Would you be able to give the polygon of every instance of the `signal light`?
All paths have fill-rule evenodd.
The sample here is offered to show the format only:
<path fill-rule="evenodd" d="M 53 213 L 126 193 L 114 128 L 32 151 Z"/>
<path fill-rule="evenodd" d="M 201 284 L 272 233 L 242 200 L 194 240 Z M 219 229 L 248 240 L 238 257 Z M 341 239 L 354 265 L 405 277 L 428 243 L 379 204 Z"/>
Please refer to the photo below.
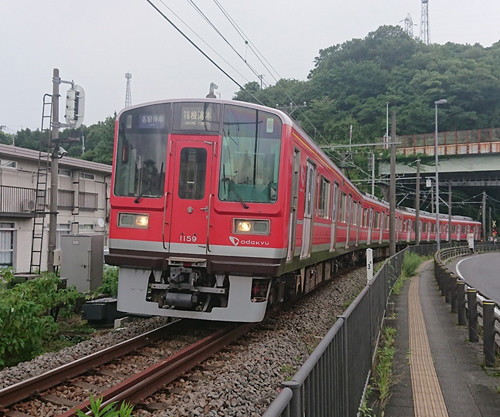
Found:
<path fill-rule="evenodd" d="M 82 124 L 84 116 L 84 108 L 85 94 L 82 86 L 75 85 L 69 89 L 66 95 L 66 102 L 65 119 L 67 124 L 72 128 L 78 128 Z"/>

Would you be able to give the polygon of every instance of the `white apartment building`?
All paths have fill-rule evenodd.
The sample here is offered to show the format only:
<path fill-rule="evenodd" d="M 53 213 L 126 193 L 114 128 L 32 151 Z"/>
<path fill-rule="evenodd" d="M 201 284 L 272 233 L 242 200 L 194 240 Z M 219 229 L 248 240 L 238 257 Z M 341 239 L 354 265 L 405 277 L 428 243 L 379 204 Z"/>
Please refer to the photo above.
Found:
<path fill-rule="evenodd" d="M 12 267 L 15 273 L 25 273 L 30 271 L 35 199 L 36 195 L 39 152 L 10 145 L 0 144 L 0 267 Z M 61 235 L 70 233 L 93 234 L 104 234 L 104 245 L 107 246 L 109 214 L 109 197 L 112 166 L 63 156 L 59 161 L 57 230 L 57 247 L 59 247 Z M 48 213 L 45 218 L 41 265 L 42 271 L 47 269 L 47 258 L 49 219 Z M 46 179 L 47 185 L 46 212 L 49 213 L 50 185 L 50 170 Z"/>

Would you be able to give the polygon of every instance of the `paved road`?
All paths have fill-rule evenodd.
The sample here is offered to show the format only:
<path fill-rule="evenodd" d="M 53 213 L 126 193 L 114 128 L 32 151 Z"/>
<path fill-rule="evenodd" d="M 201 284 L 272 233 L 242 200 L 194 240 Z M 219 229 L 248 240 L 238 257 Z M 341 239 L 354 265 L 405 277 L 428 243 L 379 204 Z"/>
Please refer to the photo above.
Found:
<path fill-rule="evenodd" d="M 456 265 L 457 275 L 466 281 L 467 284 L 477 289 L 483 294 L 487 296 L 491 299 L 500 304 L 500 253 L 496 252 L 467 257 L 461 260 Z"/>

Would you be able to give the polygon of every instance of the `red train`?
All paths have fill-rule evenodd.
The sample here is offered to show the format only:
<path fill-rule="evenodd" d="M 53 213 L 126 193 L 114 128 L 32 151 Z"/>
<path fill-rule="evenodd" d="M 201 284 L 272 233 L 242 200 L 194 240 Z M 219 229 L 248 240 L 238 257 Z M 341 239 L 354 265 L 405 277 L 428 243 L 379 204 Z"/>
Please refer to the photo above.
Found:
<path fill-rule="evenodd" d="M 291 118 L 277 110 L 243 102 L 201 99 L 197 100 L 169 100 L 125 108 L 117 117 L 112 183 L 109 255 L 105 256 L 108 264 L 119 266 L 118 310 L 125 312 L 213 320 L 254 322 L 262 320 L 268 306 L 307 292 L 326 279 L 342 264 L 348 264 L 365 255 L 363 248 L 375 248 L 375 256 L 386 255 L 389 236 L 389 207 L 386 203 L 365 195 L 356 189 L 353 185 Z M 397 240 L 402 243 L 415 241 L 415 213 L 409 210 L 397 210 Z M 480 224 L 468 218 L 453 217 L 451 239 L 464 240 L 471 231 L 479 238 Z M 420 216 L 422 241 L 432 241 L 436 237 L 435 218 L 427 213 Z M 447 240 L 448 218 L 443 216 L 440 239 Z"/>

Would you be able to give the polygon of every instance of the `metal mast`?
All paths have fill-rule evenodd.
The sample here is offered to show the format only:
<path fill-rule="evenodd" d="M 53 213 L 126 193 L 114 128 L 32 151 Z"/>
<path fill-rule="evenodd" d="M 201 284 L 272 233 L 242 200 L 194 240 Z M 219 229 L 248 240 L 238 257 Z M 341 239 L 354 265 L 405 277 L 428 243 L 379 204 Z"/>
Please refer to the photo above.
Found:
<path fill-rule="evenodd" d="M 126 90 L 125 107 L 128 107 L 132 105 L 131 90 L 131 82 L 132 74 L 130 73 L 126 73 L 125 76 L 126 80 L 127 78 Z"/>
<path fill-rule="evenodd" d="M 421 0 L 422 7 L 421 12 L 420 33 L 420 37 L 421 41 L 427 45 L 431 44 L 430 43 L 429 20 L 428 10 L 428 6 L 429 0 Z"/>
<path fill-rule="evenodd" d="M 404 20 L 405 27 L 404 28 L 405 32 L 412 38 L 414 37 L 413 30 L 413 21 L 410 14 L 408 14 L 406 18 Z"/>

